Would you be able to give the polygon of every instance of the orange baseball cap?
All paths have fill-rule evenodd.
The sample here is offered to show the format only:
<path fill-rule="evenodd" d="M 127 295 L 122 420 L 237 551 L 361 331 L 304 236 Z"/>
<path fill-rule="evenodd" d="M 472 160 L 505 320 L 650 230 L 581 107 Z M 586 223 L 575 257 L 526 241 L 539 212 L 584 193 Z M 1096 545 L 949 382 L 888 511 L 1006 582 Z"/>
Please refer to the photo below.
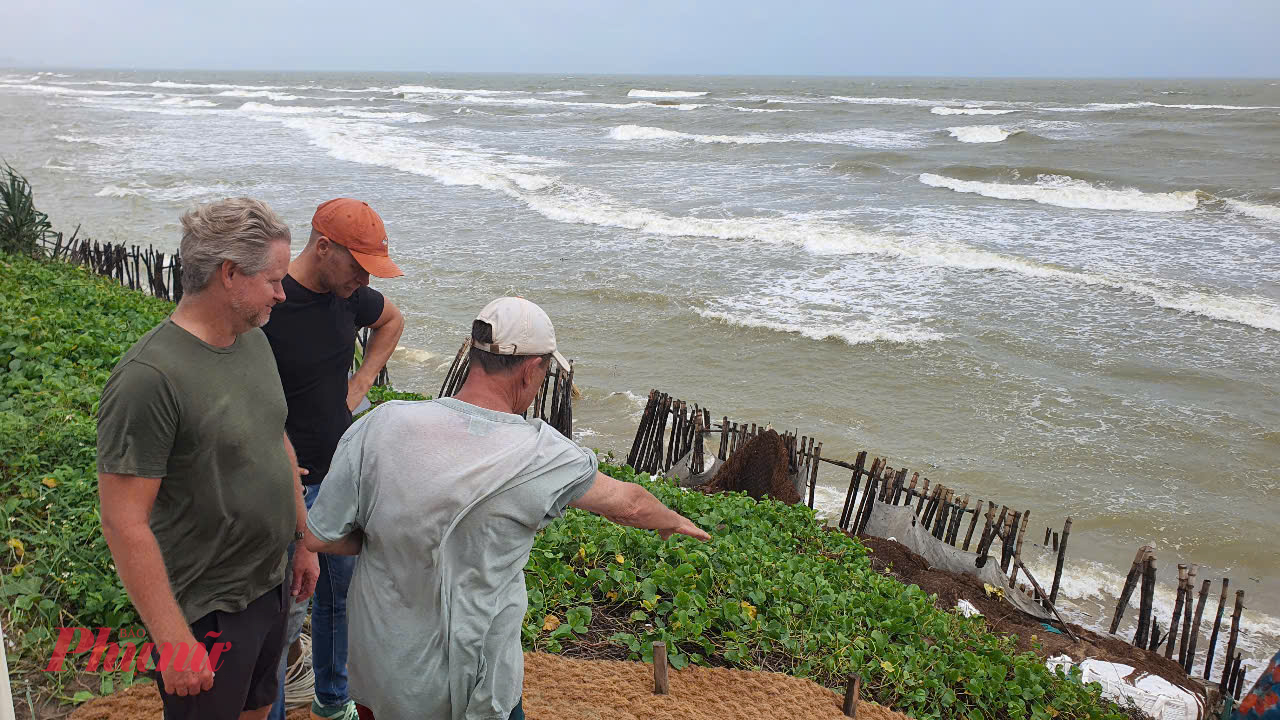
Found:
<path fill-rule="evenodd" d="M 384 223 L 378 214 L 365 202 L 349 198 L 337 198 L 320 204 L 313 217 L 312 227 L 324 236 L 348 249 L 360 265 L 370 274 L 380 278 L 392 278 L 404 275 L 400 268 L 389 258 L 389 247 Z"/>

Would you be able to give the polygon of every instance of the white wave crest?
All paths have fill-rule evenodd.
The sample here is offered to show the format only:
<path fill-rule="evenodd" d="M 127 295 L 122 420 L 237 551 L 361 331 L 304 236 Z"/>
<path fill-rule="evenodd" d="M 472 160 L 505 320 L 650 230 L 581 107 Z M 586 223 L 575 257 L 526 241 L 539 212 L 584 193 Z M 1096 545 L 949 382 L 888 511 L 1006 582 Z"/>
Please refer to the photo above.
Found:
<path fill-rule="evenodd" d="M 764 108 L 753 108 L 730 105 L 721 105 L 717 106 L 741 112 L 758 113 L 782 113 L 803 112 L 799 110 L 774 108 L 776 109 Z"/>
<path fill-rule="evenodd" d="M 392 122 L 424 123 L 434 120 L 434 116 L 413 112 L 403 112 L 363 109 L 353 106 L 316 107 L 310 106 L 280 106 L 249 101 L 241 105 L 238 110 L 242 112 L 275 115 L 338 115 L 344 117 Z"/>
<path fill-rule="evenodd" d="M 163 105 L 193 107 L 216 107 L 217 103 L 202 99 L 196 98 L 188 98 L 175 96 L 161 100 L 159 104 Z"/>
<path fill-rule="evenodd" d="M 444 88 L 416 85 L 402 85 L 391 89 L 392 93 L 439 95 L 465 95 L 488 96 L 502 96 L 524 94 L 520 91 L 479 89 L 460 89 Z"/>
<path fill-rule="evenodd" d="M 142 192 L 137 189 L 124 187 L 113 185 L 107 185 L 94 194 L 98 197 L 117 197 L 142 196 Z"/>
<path fill-rule="evenodd" d="M 942 335 L 929 331 L 916 328 L 899 328 L 869 323 L 857 323 L 848 327 L 825 327 L 803 322 L 782 322 L 751 313 L 737 315 L 725 312 L 702 309 L 697 309 L 698 315 L 737 327 L 762 329 L 795 334 L 818 341 L 837 340 L 852 346 L 880 343 L 906 344 L 923 343 L 944 339 Z"/>
<path fill-rule="evenodd" d="M 687 98 L 704 97 L 708 95 L 710 91 L 683 91 L 661 90 L 632 89 L 627 93 L 627 97 L 642 98 Z"/>
<path fill-rule="evenodd" d="M 1233 211 L 1253 218 L 1280 224 L 1280 206 L 1257 204 L 1239 200 L 1224 199 L 1224 203 Z"/>
<path fill-rule="evenodd" d="M 585 96 L 589 94 L 585 91 L 573 90 L 553 90 L 549 91 L 539 91 L 537 95 L 560 96 L 572 97 L 577 96 Z"/>
<path fill-rule="evenodd" d="M 765 134 L 731 135 L 707 135 L 686 133 L 654 127 L 634 125 L 621 125 L 610 130 L 610 138 L 627 141 L 640 140 L 664 140 L 687 141 L 709 144 L 757 144 L 801 142 L 827 144 L 838 144 L 881 149 L 917 147 L 923 145 L 914 134 L 870 128 L 853 129 L 822 133 L 800 133 L 787 135 Z"/>
<path fill-rule="evenodd" d="M 1141 297 L 1167 308 L 1280 332 L 1280 305 L 1264 298 L 1245 298 L 1185 290 L 1184 285 L 1162 286 L 1156 281 L 1140 281 L 1098 273 L 1073 270 L 946 241 L 902 237 L 867 231 L 836 221 L 757 217 L 737 218 L 705 218 L 671 215 L 649 208 L 633 206 L 602 191 L 570 184 L 558 178 L 527 171 L 535 158 L 521 159 L 496 151 L 388 134 L 379 127 L 357 122 L 340 123 L 321 118 L 283 118 L 282 123 L 306 133 L 311 142 L 339 160 L 390 168 L 426 177 L 445 185 L 478 187 L 502 193 L 544 217 L 557 222 L 627 229 L 657 236 L 690 237 L 798 246 L 816 255 L 875 255 L 902 259 L 929 267 L 943 267 L 965 271 L 999 271 L 1078 285 L 1112 288 Z"/>
<path fill-rule="evenodd" d="M 1017 129 L 1011 130 L 1005 130 L 998 126 L 992 125 L 981 125 L 977 126 L 963 126 L 946 128 L 950 134 L 961 142 L 970 143 L 987 143 L 1000 142 L 1021 131 Z"/>
<path fill-rule="evenodd" d="M 1149 108 L 1197 110 L 1265 110 L 1280 109 L 1280 106 L 1241 106 L 1217 104 L 1168 104 L 1145 101 L 1117 103 L 1090 103 L 1083 106 L 1049 107 L 1039 108 L 1048 111 L 1075 112 L 1101 112 L 1119 110 Z"/>
<path fill-rule="evenodd" d="M 229 184 L 219 182 L 211 186 L 191 185 L 181 183 L 168 187 L 154 187 L 144 182 L 132 182 L 125 185 L 108 184 L 98 191 L 94 196 L 123 198 L 128 197 L 141 197 L 153 200 L 171 202 L 184 201 L 196 198 L 205 198 L 223 196 L 235 192 L 236 188 Z"/>
<path fill-rule="evenodd" d="M 924 172 L 918 180 L 925 185 L 950 189 L 957 192 L 978 194 L 987 197 L 1008 200 L 1025 200 L 1066 208 L 1108 210 L 1126 210 L 1144 212 L 1177 212 L 1195 209 L 1198 204 L 1197 191 L 1177 191 L 1165 193 L 1145 193 L 1133 188 L 1115 190 L 1094 186 L 1084 181 L 1058 175 L 1040 175 L 1034 184 L 993 183 L 961 180 Z"/>
<path fill-rule="evenodd" d="M 217 93 L 218 96 L 231 97 L 254 98 L 265 98 L 274 101 L 290 101 L 304 99 L 302 96 L 263 90 L 254 91 L 234 90 L 229 90 Z"/>
<path fill-rule="evenodd" d="M 931 113 L 939 115 L 1000 115 L 1019 112 L 1015 109 L 968 108 L 959 108 L 938 106 L 931 109 Z"/>
<path fill-rule="evenodd" d="M 151 95 L 152 93 L 144 91 L 128 90 L 101 90 L 79 89 L 62 86 L 22 84 L 2 84 L 0 88 L 20 90 L 49 94 L 75 97 L 110 96 Z"/>
<path fill-rule="evenodd" d="M 706 104 L 682 103 L 661 104 L 652 102 L 642 101 L 627 103 L 614 103 L 571 101 L 560 101 L 529 97 L 515 98 L 501 98 L 470 95 L 461 97 L 460 101 L 471 104 L 521 106 L 530 106 L 564 108 L 582 108 L 595 110 L 604 109 L 611 109 L 632 110 L 646 108 L 653 108 L 677 110 L 693 110 L 707 106 Z"/>

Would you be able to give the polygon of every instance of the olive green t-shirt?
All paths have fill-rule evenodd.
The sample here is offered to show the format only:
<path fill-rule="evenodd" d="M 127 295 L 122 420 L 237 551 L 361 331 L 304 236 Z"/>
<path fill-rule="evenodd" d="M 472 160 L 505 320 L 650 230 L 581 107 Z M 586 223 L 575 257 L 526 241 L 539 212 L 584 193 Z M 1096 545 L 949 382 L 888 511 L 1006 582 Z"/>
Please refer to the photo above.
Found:
<path fill-rule="evenodd" d="M 140 339 L 120 360 L 103 390 L 98 417 L 97 469 L 101 472 L 162 479 L 149 521 L 163 557 L 171 587 L 189 624 L 213 611 L 237 612 L 283 582 L 287 549 L 296 526 L 295 483 L 283 442 L 287 406 L 271 348 L 260 328 L 241 334 L 230 347 L 211 346 L 167 319 Z"/>

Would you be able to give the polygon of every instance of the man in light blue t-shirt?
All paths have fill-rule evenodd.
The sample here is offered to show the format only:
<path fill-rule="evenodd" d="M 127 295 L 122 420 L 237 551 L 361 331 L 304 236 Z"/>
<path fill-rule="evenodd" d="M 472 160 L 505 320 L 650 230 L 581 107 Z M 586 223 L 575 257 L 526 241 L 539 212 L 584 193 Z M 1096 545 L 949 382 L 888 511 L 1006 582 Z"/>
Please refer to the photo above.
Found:
<path fill-rule="evenodd" d="M 348 596 L 350 694 L 364 720 L 396 720 L 427 717 L 460 720 L 522 720 L 523 657 L 519 633 L 528 602 L 523 573 L 536 533 L 571 506 L 596 513 L 624 525 L 656 530 L 664 539 L 678 532 L 704 541 L 710 536 L 638 485 L 617 481 L 598 472 L 596 456 L 541 422 L 522 418 L 540 389 L 552 357 L 568 366 L 556 349 L 554 330 L 545 312 L 527 299 L 508 297 L 489 303 L 472 325 L 469 375 L 456 397 L 424 402 L 391 402 L 362 418 L 342 437 L 323 487 L 308 515 L 307 547 L 316 552 L 360 555 Z"/>

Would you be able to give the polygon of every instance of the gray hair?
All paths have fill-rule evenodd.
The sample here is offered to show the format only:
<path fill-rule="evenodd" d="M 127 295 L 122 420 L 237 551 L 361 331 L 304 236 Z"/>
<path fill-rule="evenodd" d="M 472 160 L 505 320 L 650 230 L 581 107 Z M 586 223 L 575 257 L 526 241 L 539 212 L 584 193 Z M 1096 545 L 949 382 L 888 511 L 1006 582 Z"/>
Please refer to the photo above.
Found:
<path fill-rule="evenodd" d="M 291 237 L 288 225 L 264 202 L 248 198 L 230 198 L 197 206 L 182 215 L 183 236 L 179 247 L 182 266 L 182 282 L 185 293 L 198 293 L 205 288 L 220 265 L 225 261 L 232 261 L 244 274 L 255 275 L 267 266 L 270 243 L 277 240 L 289 241 Z"/>

